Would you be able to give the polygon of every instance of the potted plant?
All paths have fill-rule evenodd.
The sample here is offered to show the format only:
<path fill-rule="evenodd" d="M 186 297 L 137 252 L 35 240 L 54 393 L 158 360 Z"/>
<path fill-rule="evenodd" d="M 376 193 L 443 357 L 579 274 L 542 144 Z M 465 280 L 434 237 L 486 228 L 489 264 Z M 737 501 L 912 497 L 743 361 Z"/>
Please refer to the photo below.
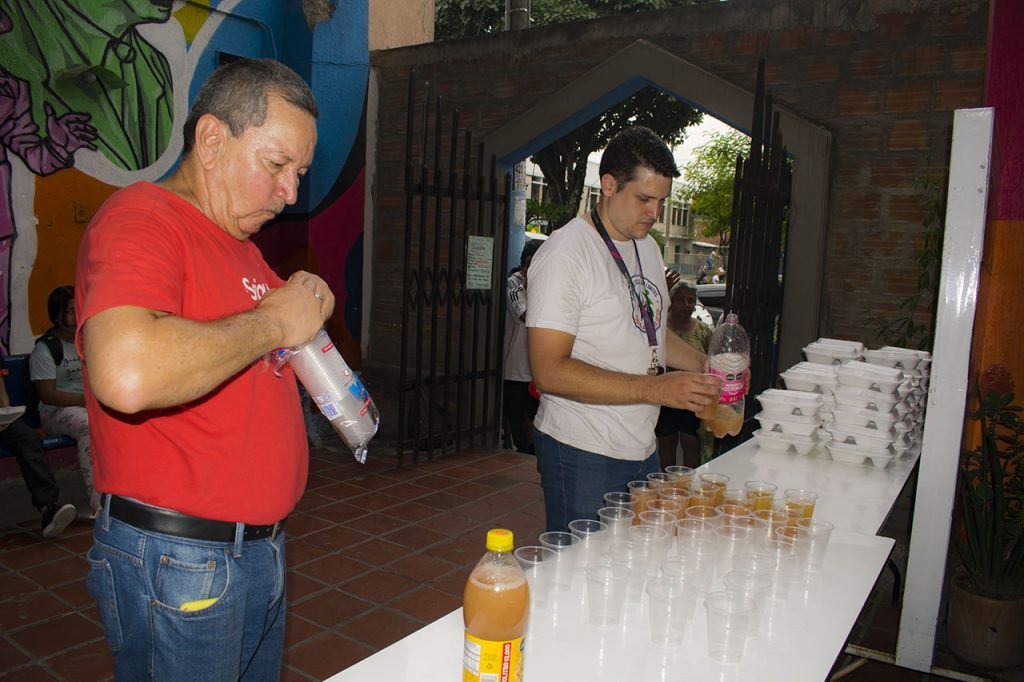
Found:
<path fill-rule="evenodd" d="M 980 443 L 963 455 L 958 481 L 957 502 L 962 525 L 954 536 L 962 568 L 954 578 L 950 591 L 948 628 L 949 644 L 955 654 L 963 660 L 994 669 L 1010 667 L 1024 663 L 1024 501 L 1024 426 L 1019 405 L 1014 404 L 1013 379 L 1005 368 L 995 365 L 982 372 L 978 382 L 979 409 L 971 416 L 980 426 Z"/>

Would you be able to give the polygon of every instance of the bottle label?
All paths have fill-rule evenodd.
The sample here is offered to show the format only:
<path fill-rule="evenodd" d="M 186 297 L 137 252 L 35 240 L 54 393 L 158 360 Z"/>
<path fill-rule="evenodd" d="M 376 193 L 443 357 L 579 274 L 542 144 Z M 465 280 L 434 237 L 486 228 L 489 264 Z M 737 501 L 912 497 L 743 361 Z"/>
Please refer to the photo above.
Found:
<path fill-rule="evenodd" d="M 723 383 L 719 403 L 727 405 L 735 403 L 744 397 L 744 373 L 746 368 L 738 372 L 727 372 L 716 369 L 712 367 L 710 373 L 721 378 Z"/>
<path fill-rule="evenodd" d="M 509 641 L 494 641 L 479 639 L 466 632 L 464 645 L 463 682 L 522 682 L 522 671 L 524 638 L 520 637 Z"/>

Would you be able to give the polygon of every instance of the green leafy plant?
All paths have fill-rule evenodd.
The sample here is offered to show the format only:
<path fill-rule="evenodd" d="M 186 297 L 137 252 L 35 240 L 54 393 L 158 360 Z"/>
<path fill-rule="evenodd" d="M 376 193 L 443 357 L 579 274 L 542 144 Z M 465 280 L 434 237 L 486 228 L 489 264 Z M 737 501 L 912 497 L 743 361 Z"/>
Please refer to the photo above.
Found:
<path fill-rule="evenodd" d="M 981 431 L 981 443 L 963 455 L 958 482 L 958 502 L 962 519 L 962 527 L 956 537 L 956 547 L 965 572 L 965 587 L 977 594 L 991 598 L 1004 599 L 1024 596 L 1024 438 L 1024 423 L 1021 419 L 1021 406 L 1014 404 L 1013 382 L 1005 368 L 994 366 L 986 370 L 979 381 L 979 408 L 972 418 L 978 420 Z"/>

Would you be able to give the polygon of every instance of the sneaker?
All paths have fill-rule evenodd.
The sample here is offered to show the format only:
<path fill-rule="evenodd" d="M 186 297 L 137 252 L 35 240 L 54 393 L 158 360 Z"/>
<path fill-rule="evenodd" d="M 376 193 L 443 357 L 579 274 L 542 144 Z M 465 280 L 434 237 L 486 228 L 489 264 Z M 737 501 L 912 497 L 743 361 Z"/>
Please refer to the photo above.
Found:
<path fill-rule="evenodd" d="M 42 518 L 42 534 L 44 538 L 49 539 L 55 538 L 59 536 L 75 518 L 77 514 L 76 508 L 71 504 L 65 504 L 59 507 L 55 504 L 51 504 L 45 508 Z"/>

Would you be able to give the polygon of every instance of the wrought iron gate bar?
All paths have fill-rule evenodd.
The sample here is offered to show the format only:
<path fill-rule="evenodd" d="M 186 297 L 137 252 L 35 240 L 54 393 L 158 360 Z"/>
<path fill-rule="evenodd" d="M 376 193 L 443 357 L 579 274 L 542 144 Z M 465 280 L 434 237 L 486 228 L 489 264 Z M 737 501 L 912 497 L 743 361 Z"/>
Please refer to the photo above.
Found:
<path fill-rule="evenodd" d="M 779 114 L 773 111 L 772 96 L 766 93 L 763 57 L 759 62 L 751 134 L 749 158 L 737 157 L 729 243 L 726 307 L 738 313 L 750 337 L 751 369 L 750 395 L 755 395 L 776 383 L 778 372 L 778 332 L 781 327 L 781 291 L 780 276 L 784 252 L 782 233 L 788 214 L 791 190 L 791 173 L 781 131 Z M 755 400 L 747 400 L 744 429 L 737 438 L 720 441 L 716 448 L 723 451 L 748 438 L 755 425 L 752 418 L 758 409 Z"/>
<path fill-rule="evenodd" d="M 399 463 L 403 464 L 405 451 L 410 449 L 416 462 L 422 452 L 432 460 L 436 451 L 461 450 L 465 442 L 495 445 L 498 432 L 501 378 L 501 299 L 497 298 L 505 261 L 508 194 L 498 190 L 503 180 L 493 157 L 486 175 L 481 144 L 474 165 L 472 134 L 461 130 L 458 110 L 451 112 L 449 138 L 445 137 L 444 99 L 426 82 L 422 100 L 414 72 L 410 74 L 407 124 L 405 190 L 405 246 L 403 276 L 401 357 L 399 361 Z M 482 292 L 466 289 L 466 245 L 470 234 L 493 238 L 490 287 Z M 464 136 L 460 163 L 460 135 Z M 422 101 L 422 117 L 416 114 Z"/>

